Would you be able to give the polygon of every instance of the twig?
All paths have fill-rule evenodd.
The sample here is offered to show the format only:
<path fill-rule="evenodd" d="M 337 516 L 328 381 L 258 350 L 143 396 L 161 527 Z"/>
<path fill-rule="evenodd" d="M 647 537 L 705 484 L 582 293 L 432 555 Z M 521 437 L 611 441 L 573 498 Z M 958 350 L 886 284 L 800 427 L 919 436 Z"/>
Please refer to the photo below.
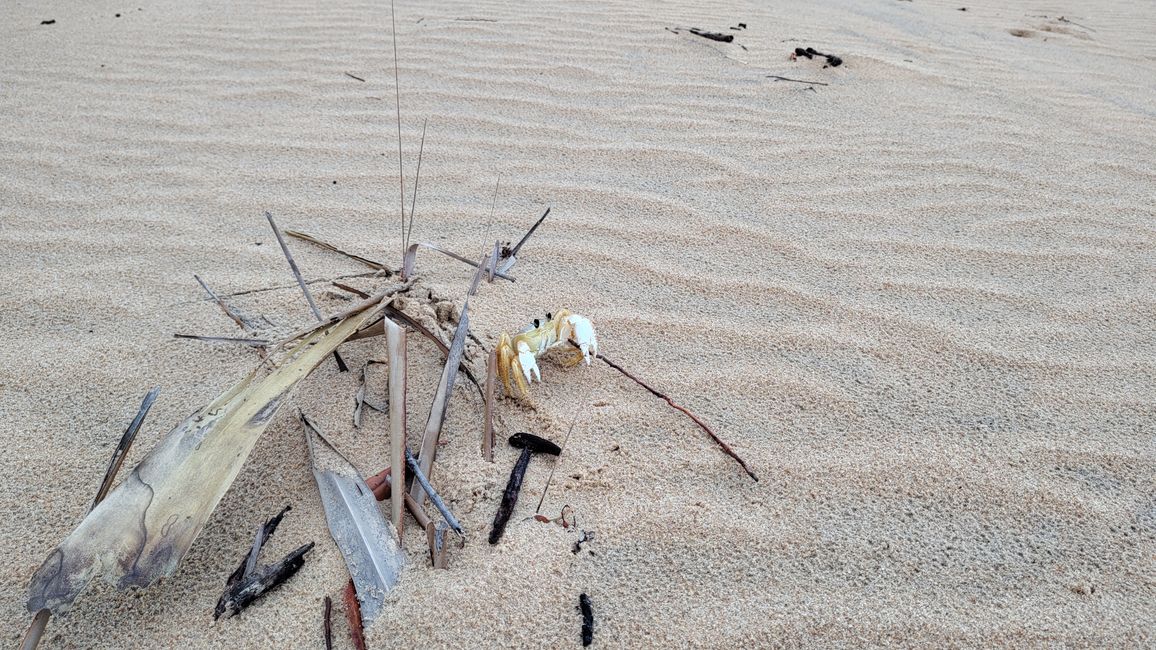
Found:
<path fill-rule="evenodd" d="M 108 493 L 127 455 L 144 420 L 160 392 L 160 387 L 154 387 L 145 396 L 136 415 L 123 434 L 109 462 L 104 479 L 97 491 L 90 509 L 95 509 Z"/>
<path fill-rule="evenodd" d="M 768 78 L 770 78 L 782 81 L 794 82 L 798 83 L 819 85 L 824 86 L 830 85 L 827 83 L 815 81 L 801 80 L 789 78 L 777 75 L 767 75 Z"/>
<path fill-rule="evenodd" d="M 464 533 L 459 522 L 434 489 L 421 469 L 417 461 L 408 449 L 405 449 L 406 463 L 415 480 L 422 486 L 430 500 L 443 516 L 452 529 L 460 536 L 464 536 Z"/>
<path fill-rule="evenodd" d="M 365 82 L 366 80 L 365 79 L 358 76 L 352 74 L 348 72 L 344 72 L 345 75 L 351 78 L 361 82 Z"/>
<path fill-rule="evenodd" d="M 313 298 L 283 237 L 270 212 L 266 211 L 265 215 L 286 258 L 293 274 L 306 298 L 312 312 L 318 322 L 324 322 L 325 319 Z M 334 349 L 333 356 L 340 372 L 347 372 L 348 368 L 338 351 Z"/>
<path fill-rule="evenodd" d="M 284 234 L 313 244 L 328 251 L 334 252 L 361 263 L 368 267 L 381 271 L 393 272 L 384 265 L 384 264 L 343 250 L 331 244 L 312 236 L 302 232 L 294 230 L 285 230 Z M 353 276 L 344 276 L 347 277 L 355 277 Z"/>
<path fill-rule="evenodd" d="M 332 608 L 332 603 L 331 599 L 328 595 L 324 597 L 324 619 L 323 626 L 325 646 L 326 650 L 332 650 L 332 624 L 331 620 Z"/>
<path fill-rule="evenodd" d="M 198 275 L 194 274 L 195 279 L 206 292 L 212 300 L 216 302 L 222 311 L 244 331 L 250 331 L 254 328 L 248 323 L 238 314 L 233 311 L 221 298 L 216 295 Z"/>
<path fill-rule="evenodd" d="M 758 478 L 728 444 L 721 440 L 709 426 L 687 409 L 674 402 L 671 398 L 655 389 L 602 354 L 596 354 L 598 358 L 657 397 L 664 400 L 673 408 L 682 412 L 711 437 L 722 450 L 740 464 L 743 469 L 751 478 L 757 482 Z M 570 341 L 571 345 L 578 346 L 574 342 Z"/>
<path fill-rule="evenodd" d="M 487 372 L 484 395 L 485 406 L 484 411 L 484 423 L 482 445 L 482 454 L 484 459 L 493 463 L 493 445 L 494 441 L 493 418 L 494 387 L 496 380 L 497 355 L 495 349 L 490 352 L 487 363 Z"/>
<path fill-rule="evenodd" d="M 485 264 L 476 262 L 465 257 L 441 248 L 434 244 L 427 242 L 418 242 L 410 245 L 406 253 L 403 264 L 402 277 L 407 278 L 412 274 L 416 263 L 416 253 L 419 248 L 426 248 L 438 252 L 476 268 Z M 515 279 L 507 275 L 502 271 L 495 272 L 495 276 L 513 282 Z"/>
<path fill-rule="evenodd" d="M 197 340 L 206 342 L 225 343 L 234 343 L 248 345 L 248 346 L 260 348 L 268 346 L 271 342 L 265 339 L 227 337 L 209 336 L 174 333 L 174 338 Z"/>
<path fill-rule="evenodd" d="M 403 234 L 403 259 L 404 257 L 404 250 L 408 248 L 413 226 L 416 207 L 416 202 L 420 178 L 420 172 L 424 149 L 424 143 L 428 122 L 428 118 L 423 121 L 423 130 L 419 148 L 419 153 L 415 177 L 413 194 L 411 201 L 411 208 L 408 227 Z"/>

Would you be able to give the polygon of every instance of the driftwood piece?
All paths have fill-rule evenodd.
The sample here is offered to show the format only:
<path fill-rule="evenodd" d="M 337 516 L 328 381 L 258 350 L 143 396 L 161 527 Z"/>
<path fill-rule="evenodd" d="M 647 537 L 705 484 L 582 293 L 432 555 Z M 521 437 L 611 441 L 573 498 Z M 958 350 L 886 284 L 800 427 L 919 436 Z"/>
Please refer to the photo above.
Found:
<path fill-rule="evenodd" d="M 226 580 L 226 587 L 231 586 L 250 574 L 255 566 L 256 559 L 262 547 L 272 536 L 291 507 L 287 505 L 277 514 L 269 519 L 259 528 L 249 553 L 241 561 L 239 565 Z"/>
<path fill-rule="evenodd" d="M 306 429 L 306 437 L 314 475 L 320 494 L 330 532 L 342 555 L 356 587 L 362 617 L 370 624 L 382 610 L 385 596 L 396 585 L 406 558 L 399 547 L 394 526 L 383 518 L 371 490 L 351 463 L 332 447 L 317 428 L 304 414 L 300 413 L 300 418 Z"/>
<path fill-rule="evenodd" d="M 173 573 L 236 476 L 263 431 L 290 396 L 295 385 L 344 340 L 381 311 L 380 297 L 376 304 L 364 304 L 343 319 L 323 324 L 304 334 L 273 371 L 259 377 L 259 369 L 195 413 L 166 435 L 129 475 L 51 553 L 31 579 L 27 606 L 32 613 L 46 607 L 58 613 L 66 610 L 99 572 L 122 588 L 147 585 Z"/>
<path fill-rule="evenodd" d="M 314 542 L 309 542 L 295 550 L 276 564 L 259 569 L 227 591 L 218 607 L 223 608 L 221 613 L 215 614 L 214 618 L 218 618 L 222 615 L 231 616 L 241 611 L 262 595 L 275 588 L 293 576 L 305 563 L 304 555 L 314 548 Z"/>

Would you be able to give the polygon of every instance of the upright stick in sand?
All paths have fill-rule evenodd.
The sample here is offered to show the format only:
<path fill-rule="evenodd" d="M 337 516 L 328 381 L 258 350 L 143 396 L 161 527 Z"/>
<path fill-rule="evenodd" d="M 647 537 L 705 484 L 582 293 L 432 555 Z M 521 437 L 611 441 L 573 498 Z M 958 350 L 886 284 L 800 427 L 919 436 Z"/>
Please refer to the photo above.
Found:
<path fill-rule="evenodd" d="M 391 468 L 405 468 L 406 434 L 406 419 L 407 355 L 406 330 L 385 317 L 386 339 L 389 362 L 389 402 L 390 408 Z M 400 489 L 393 491 L 391 498 L 391 515 L 398 537 L 399 547 L 402 542 L 403 511 L 405 490 L 403 481 Z M 404 471 L 399 471 L 398 476 L 404 477 Z"/>

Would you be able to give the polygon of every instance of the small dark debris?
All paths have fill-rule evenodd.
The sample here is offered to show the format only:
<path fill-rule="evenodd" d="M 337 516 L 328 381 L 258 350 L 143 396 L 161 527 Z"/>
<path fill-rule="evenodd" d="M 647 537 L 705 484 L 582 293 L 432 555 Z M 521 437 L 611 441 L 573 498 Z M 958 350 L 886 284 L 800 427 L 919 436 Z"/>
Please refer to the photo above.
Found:
<path fill-rule="evenodd" d="M 690 28 L 688 31 L 693 34 L 715 41 L 729 43 L 734 41 L 734 34 L 725 34 L 703 30 L 698 28 Z"/>
<path fill-rule="evenodd" d="M 834 67 L 840 66 L 843 62 L 841 58 L 835 55 L 821 53 L 812 47 L 802 48 L 796 47 L 792 59 L 803 57 L 810 59 L 816 56 L 822 57 L 827 60 L 827 65 Z"/>
<path fill-rule="evenodd" d="M 40 25 L 52 25 L 56 23 L 56 19 L 52 19 L 50 20 L 45 20 L 41 21 Z"/>
<path fill-rule="evenodd" d="M 116 13 L 115 16 L 116 18 L 120 18 L 121 16 L 121 14 L 120 13 Z"/>
<path fill-rule="evenodd" d="M 592 644 L 593 638 L 594 623 L 592 607 L 590 598 L 586 593 L 582 593 L 579 598 L 579 604 L 578 608 L 581 612 L 582 618 L 581 632 L 583 647 L 588 646 Z"/>
<path fill-rule="evenodd" d="M 967 7 L 962 7 L 958 8 L 958 11 L 964 12 L 968 11 Z"/>
<path fill-rule="evenodd" d="M 332 183 L 334 185 L 338 185 L 337 180 L 333 180 Z"/>

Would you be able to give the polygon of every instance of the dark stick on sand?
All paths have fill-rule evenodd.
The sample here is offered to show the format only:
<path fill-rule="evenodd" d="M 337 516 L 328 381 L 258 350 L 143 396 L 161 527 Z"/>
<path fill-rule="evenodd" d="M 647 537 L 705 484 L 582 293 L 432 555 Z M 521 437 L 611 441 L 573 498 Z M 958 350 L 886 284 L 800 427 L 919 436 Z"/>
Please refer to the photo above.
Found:
<path fill-rule="evenodd" d="M 582 617 L 581 633 L 582 643 L 584 647 L 592 644 L 593 638 L 594 621 L 591 601 L 589 597 L 586 593 L 582 593 L 579 598 L 579 607 Z"/>
<path fill-rule="evenodd" d="M 332 602 L 330 596 L 324 596 L 324 612 L 323 627 L 325 646 L 326 650 L 332 650 L 333 646 L 332 641 Z"/>
<path fill-rule="evenodd" d="M 509 444 L 514 447 L 521 448 L 521 453 L 512 471 L 503 495 L 502 500 L 496 512 L 488 542 L 492 545 L 497 544 L 500 540 L 516 505 L 531 455 L 536 452 L 557 456 L 561 454 L 561 449 L 553 442 L 532 434 L 521 432 L 510 437 Z"/>

